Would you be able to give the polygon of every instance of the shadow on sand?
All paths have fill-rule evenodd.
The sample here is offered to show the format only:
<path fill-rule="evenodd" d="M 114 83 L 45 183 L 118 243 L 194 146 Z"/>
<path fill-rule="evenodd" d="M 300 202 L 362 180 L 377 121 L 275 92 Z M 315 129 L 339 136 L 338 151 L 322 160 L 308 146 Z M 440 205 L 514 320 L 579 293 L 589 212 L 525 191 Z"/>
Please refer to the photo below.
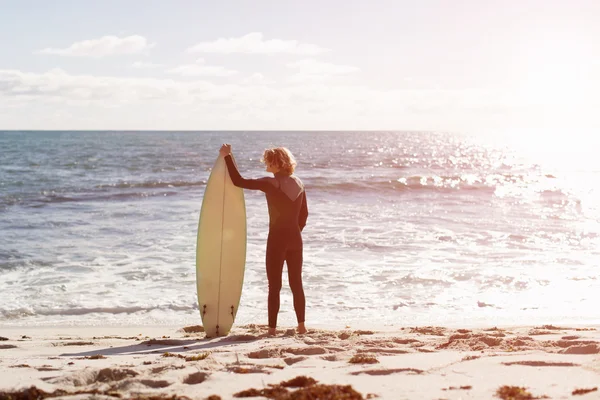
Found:
<path fill-rule="evenodd" d="M 229 336 L 207 339 L 180 340 L 176 339 L 153 339 L 130 345 L 118 347 L 110 347 L 102 349 L 97 349 L 90 351 L 74 353 L 64 353 L 59 355 L 63 357 L 81 357 L 99 355 L 107 356 L 118 355 L 127 355 L 136 354 L 140 355 L 149 354 L 163 353 L 167 352 L 172 353 L 180 353 L 218 348 L 243 343 L 249 343 L 264 338 L 261 336 L 244 335 L 242 336 Z"/>

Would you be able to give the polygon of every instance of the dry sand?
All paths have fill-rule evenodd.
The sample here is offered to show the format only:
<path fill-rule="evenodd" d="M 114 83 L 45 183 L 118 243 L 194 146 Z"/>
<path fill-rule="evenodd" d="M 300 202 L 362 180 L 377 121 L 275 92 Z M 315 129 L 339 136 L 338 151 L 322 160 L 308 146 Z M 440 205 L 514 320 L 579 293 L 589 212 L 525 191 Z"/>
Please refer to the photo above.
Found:
<path fill-rule="evenodd" d="M 266 326 L 248 325 L 234 328 L 228 337 L 206 339 L 200 327 L 108 327 L 20 328 L 0 329 L 0 399 L 57 397 L 73 399 L 153 398 L 231 399 L 254 394 L 254 398 L 299 399 L 492 399 L 503 398 L 600 399 L 600 333 L 597 327 L 565 327 L 553 326 L 474 329 L 454 329 L 439 327 L 398 328 L 376 332 L 346 328 L 339 330 L 312 329 L 305 335 L 296 335 L 293 329 L 283 330 L 275 337 L 267 337 Z"/>

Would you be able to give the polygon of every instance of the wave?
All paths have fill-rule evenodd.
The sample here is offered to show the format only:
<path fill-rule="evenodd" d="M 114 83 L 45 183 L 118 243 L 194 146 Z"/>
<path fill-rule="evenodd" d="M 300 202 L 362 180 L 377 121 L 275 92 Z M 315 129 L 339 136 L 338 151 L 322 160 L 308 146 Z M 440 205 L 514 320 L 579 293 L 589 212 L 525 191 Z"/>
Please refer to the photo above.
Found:
<path fill-rule="evenodd" d="M 43 207 L 52 204 L 75 202 L 85 202 L 102 201 L 104 202 L 161 196 L 169 196 L 178 194 L 174 191 L 168 191 L 146 192 L 136 191 L 134 192 L 104 193 L 75 194 L 77 195 L 49 193 L 44 192 L 38 195 L 26 195 L 21 197 L 17 196 L 5 196 L 0 199 L 0 211 L 12 206 L 18 205 L 36 208 Z"/>
<path fill-rule="evenodd" d="M 303 178 L 308 191 L 313 191 L 340 194 L 397 193 L 433 192 L 450 193 L 468 192 L 491 195 L 504 193 L 513 186 L 519 193 L 522 186 L 538 183 L 523 175 L 515 174 L 497 174 L 478 176 L 473 174 L 453 175 L 417 175 L 394 178 L 381 176 L 372 178 L 356 177 L 347 178 L 335 173 L 330 177 L 316 176 Z M 179 192 L 174 191 L 207 186 L 205 180 L 151 180 L 142 182 L 120 182 L 96 185 L 91 187 L 49 189 L 34 193 L 10 193 L 0 198 L 0 211 L 15 205 L 22 205 L 34 207 L 42 207 L 46 205 L 56 203 L 102 201 L 119 201 L 139 198 L 174 195 Z M 556 190 L 545 190 L 539 189 L 541 199 L 549 201 L 561 201 L 567 195 Z"/>
<path fill-rule="evenodd" d="M 192 188 L 205 186 L 207 181 L 187 181 L 183 180 L 165 181 L 157 181 L 133 182 L 121 182 L 109 184 L 103 184 L 92 187 L 56 188 L 27 193 L 20 192 L 10 193 L 0 197 L 0 211 L 12 206 L 21 205 L 35 207 L 42 207 L 48 204 L 56 203 L 75 202 L 102 201 L 115 201 L 139 198 L 161 196 L 168 196 L 178 193 L 174 191 L 158 191 L 154 192 L 149 189 Z M 127 190 L 129 189 L 137 189 L 137 191 Z"/>
<path fill-rule="evenodd" d="M 351 192 L 394 191 L 398 192 L 407 191 L 454 191 L 458 190 L 481 191 L 492 193 L 496 190 L 498 183 L 491 183 L 467 179 L 458 176 L 453 177 L 412 176 L 395 180 L 373 179 L 360 180 L 341 182 L 328 182 L 324 179 L 306 180 L 306 184 L 307 190 L 314 190 L 332 192 Z"/>
<path fill-rule="evenodd" d="M 20 268 L 29 269 L 38 269 L 48 267 L 52 267 L 56 264 L 52 261 L 46 261 L 30 254 L 30 252 L 24 253 L 17 250 L 7 249 L 0 249 L 0 273 L 10 270 L 15 270 Z"/>
<path fill-rule="evenodd" d="M 96 185 L 96 188 L 101 189 L 109 189 L 116 188 L 120 189 L 129 188 L 160 188 L 183 187 L 205 186 L 207 181 L 175 181 L 171 182 L 159 181 L 148 181 L 146 182 L 122 182 L 111 184 Z"/>
<path fill-rule="evenodd" d="M 96 201 L 125 200 L 125 199 L 147 197 L 173 195 L 177 192 L 166 192 L 162 191 L 160 192 L 132 192 L 118 193 L 99 195 L 91 194 L 72 197 L 64 196 L 46 196 L 42 202 L 47 203 L 79 202 Z"/>
<path fill-rule="evenodd" d="M 169 311 L 192 311 L 198 309 L 197 304 L 192 306 L 170 305 L 165 305 L 153 307 L 143 307 L 139 306 L 121 307 L 83 307 L 56 309 L 34 309 L 30 308 L 8 309 L 0 309 L 0 315 L 4 319 L 17 319 L 38 316 L 79 316 L 91 314 L 109 314 L 113 315 L 120 314 L 148 313 L 156 310 Z"/>

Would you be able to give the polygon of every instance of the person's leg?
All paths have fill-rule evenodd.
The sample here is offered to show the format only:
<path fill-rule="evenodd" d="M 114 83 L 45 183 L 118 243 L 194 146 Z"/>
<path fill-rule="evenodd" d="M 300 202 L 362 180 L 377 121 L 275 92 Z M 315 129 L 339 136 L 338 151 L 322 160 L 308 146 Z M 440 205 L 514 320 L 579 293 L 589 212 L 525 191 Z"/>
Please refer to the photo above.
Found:
<path fill-rule="evenodd" d="M 298 333 L 305 333 L 306 329 L 304 325 L 305 321 L 305 298 L 302 280 L 302 271 L 303 255 L 302 248 L 298 250 L 291 250 L 286 253 L 286 260 L 288 272 L 288 277 L 289 283 L 293 296 L 294 309 L 296 314 L 298 325 Z"/>
<path fill-rule="evenodd" d="M 268 281 L 268 314 L 269 334 L 275 334 L 276 332 L 277 318 L 280 306 L 280 293 L 282 285 L 282 273 L 285 256 L 285 249 L 274 240 L 268 240 L 266 254 L 266 269 Z"/>

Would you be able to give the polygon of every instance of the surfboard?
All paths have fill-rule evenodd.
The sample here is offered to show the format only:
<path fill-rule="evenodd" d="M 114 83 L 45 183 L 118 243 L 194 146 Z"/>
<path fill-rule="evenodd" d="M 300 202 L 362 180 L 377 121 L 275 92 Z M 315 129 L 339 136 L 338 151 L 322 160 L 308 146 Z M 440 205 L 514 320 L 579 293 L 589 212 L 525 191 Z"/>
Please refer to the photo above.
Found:
<path fill-rule="evenodd" d="M 243 190 L 232 184 L 223 156 L 219 156 L 215 162 L 206 185 L 199 218 L 196 254 L 196 276 L 198 304 L 203 325 L 207 337 L 223 336 L 228 334 L 235 320 L 242 292 L 246 255 L 246 211 Z"/>

